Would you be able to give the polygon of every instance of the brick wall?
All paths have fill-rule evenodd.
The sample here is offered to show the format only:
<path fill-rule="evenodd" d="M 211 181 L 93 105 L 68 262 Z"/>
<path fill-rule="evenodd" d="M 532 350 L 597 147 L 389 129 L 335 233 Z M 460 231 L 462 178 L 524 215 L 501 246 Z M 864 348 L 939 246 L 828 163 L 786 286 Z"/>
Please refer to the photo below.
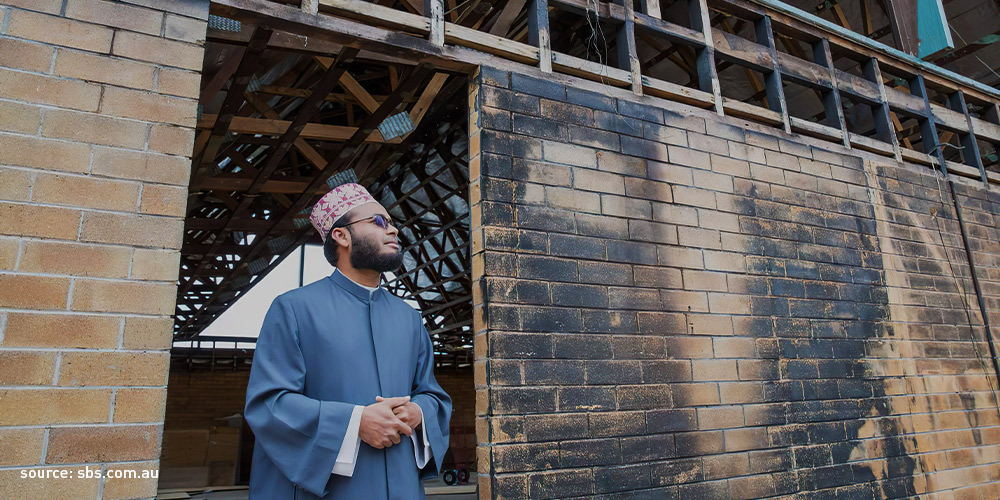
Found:
<path fill-rule="evenodd" d="M 1000 493 L 1000 430 L 993 369 L 948 184 L 928 167 L 906 165 L 667 102 L 613 90 L 610 96 L 586 91 L 582 82 L 550 76 L 542 78 L 484 68 L 470 85 L 473 260 L 479 470 L 481 498 L 906 498 L 997 498 Z M 1000 198 L 974 182 L 958 183 L 959 200 L 994 326 L 1000 318 Z"/>
<path fill-rule="evenodd" d="M 86 479 L 21 480 L 21 469 L 107 470 L 116 469 L 155 470 L 158 466 L 175 290 L 200 79 L 208 2 L 203 0 L 130 0 L 124 3 L 95 0 L 0 0 L 0 271 L 0 477 L 0 498 L 133 498 L 154 496 L 156 480 Z"/>

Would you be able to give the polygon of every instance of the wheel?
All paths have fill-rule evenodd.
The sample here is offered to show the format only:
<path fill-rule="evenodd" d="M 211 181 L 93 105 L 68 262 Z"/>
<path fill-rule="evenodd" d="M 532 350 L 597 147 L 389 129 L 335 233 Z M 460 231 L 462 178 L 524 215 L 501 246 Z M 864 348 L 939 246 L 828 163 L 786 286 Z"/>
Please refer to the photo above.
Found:
<path fill-rule="evenodd" d="M 469 480 L 470 474 L 468 470 L 463 468 L 457 470 L 457 476 L 458 482 L 463 483 L 467 483 Z"/>
<path fill-rule="evenodd" d="M 457 474 L 455 470 L 445 470 L 442 479 L 449 486 L 457 484 Z"/>

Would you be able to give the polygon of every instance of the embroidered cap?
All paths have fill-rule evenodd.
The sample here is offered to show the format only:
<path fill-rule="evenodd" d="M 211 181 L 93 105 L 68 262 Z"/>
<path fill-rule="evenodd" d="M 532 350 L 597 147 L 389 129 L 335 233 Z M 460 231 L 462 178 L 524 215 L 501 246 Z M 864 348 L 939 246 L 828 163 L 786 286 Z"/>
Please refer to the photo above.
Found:
<path fill-rule="evenodd" d="M 377 203 L 366 188 L 356 183 L 348 183 L 338 186 L 322 197 L 311 210 L 310 222 L 319 233 L 324 243 L 335 223 L 350 210 L 358 206 L 369 203 Z"/>

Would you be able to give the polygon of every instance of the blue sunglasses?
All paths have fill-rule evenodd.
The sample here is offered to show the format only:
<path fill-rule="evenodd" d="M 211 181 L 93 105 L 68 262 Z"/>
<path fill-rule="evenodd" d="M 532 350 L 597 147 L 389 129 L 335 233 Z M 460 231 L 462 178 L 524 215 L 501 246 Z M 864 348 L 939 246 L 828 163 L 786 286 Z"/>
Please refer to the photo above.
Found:
<path fill-rule="evenodd" d="M 335 227 L 344 227 L 361 222 L 365 222 L 367 221 L 372 222 L 376 225 L 386 231 L 390 225 L 397 227 L 391 218 L 379 214 L 371 217 L 361 219 L 344 224 L 340 225 L 336 225 Z"/>

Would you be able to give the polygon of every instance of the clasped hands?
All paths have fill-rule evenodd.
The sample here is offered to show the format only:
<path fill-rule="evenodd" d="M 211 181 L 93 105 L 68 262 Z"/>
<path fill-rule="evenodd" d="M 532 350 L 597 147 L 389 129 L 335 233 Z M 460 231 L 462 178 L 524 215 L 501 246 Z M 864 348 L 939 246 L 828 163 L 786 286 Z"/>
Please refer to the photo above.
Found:
<path fill-rule="evenodd" d="M 421 413 L 418 406 L 410 401 L 410 396 L 384 398 L 378 396 L 375 403 L 365 407 L 362 414 L 359 430 L 359 436 L 364 442 L 377 449 L 387 448 L 400 442 L 400 434 L 411 435 L 414 430 L 421 422 Z"/>

